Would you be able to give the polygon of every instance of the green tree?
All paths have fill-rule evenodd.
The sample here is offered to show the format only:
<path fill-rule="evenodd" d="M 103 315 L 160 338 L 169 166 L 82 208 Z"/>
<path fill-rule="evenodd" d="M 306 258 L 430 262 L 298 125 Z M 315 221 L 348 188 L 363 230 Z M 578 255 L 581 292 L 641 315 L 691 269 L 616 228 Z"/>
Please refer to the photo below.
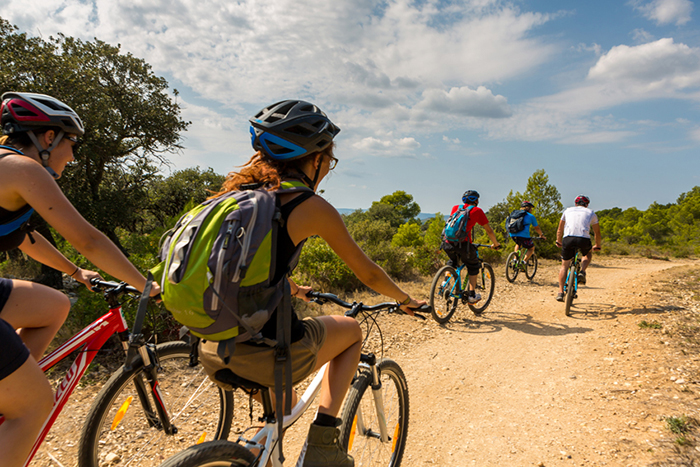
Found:
<path fill-rule="evenodd" d="M 67 169 L 59 182 L 64 192 L 85 218 L 119 244 L 116 228 L 133 229 L 140 221 L 149 183 L 156 179 L 158 164 L 167 163 L 166 155 L 181 150 L 180 134 L 190 124 L 180 118 L 180 106 L 170 94 L 166 80 L 155 75 L 145 61 L 102 41 L 86 42 L 62 35 L 46 40 L 29 37 L 0 17 L 0 53 L 3 58 L 3 66 L 0 70 L 0 92 L 23 91 L 49 94 L 67 103 L 82 117 L 86 130 L 82 144 L 76 155 L 76 163 Z"/>
<path fill-rule="evenodd" d="M 417 203 L 413 201 L 413 196 L 403 191 L 399 190 L 390 195 L 383 196 L 380 200 L 373 202 L 367 213 L 370 218 L 377 219 L 382 219 L 388 221 L 395 230 L 401 225 L 411 220 L 418 222 L 415 218 L 420 212 L 420 207 Z"/>
<path fill-rule="evenodd" d="M 527 200 L 533 203 L 535 207 L 532 214 L 536 216 L 539 225 L 548 240 L 537 243 L 537 253 L 542 257 L 556 257 L 558 249 L 554 244 L 555 237 L 560 215 L 563 210 L 563 206 L 561 202 L 561 196 L 556 187 L 549 183 L 549 179 L 544 170 L 536 170 L 529 178 L 524 193 L 510 191 L 507 197 L 501 202 L 493 206 L 487 213 L 491 226 L 506 243 L 509 238 L 504 226 L 506 218 L 513 210 L 519 209 L 522 202 Z M 487 238 L 484 232 L 483 237 Z"/>
<path fill-rule="evenodd" d="M 160 177 L 152 183 L 149 190 L 150 194 L 150 206 L 149 210 L 159 223 L 163 223 L 166 219 L 181 214 L 186 205 L 190 202 L 198 204 L 204 201 L 211 195 L 219 190 L 225 180 L 225 176 L 216 173 L 210 168 L 204 171 L 196 167 L 176 171 L 167 178 Z"/>

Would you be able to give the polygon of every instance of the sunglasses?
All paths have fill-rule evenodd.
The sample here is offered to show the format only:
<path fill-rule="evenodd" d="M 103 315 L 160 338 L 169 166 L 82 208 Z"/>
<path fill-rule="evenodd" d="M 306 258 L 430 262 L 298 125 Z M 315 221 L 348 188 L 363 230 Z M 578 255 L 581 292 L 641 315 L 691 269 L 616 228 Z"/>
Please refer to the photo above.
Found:
<path fill-rule="evenodd" d="M 338 159 L 332 156 L 329 156 L 331 160 L 330 159 L 329 167 L 329 171 L 331 171 L 337 166 L 338 160 Z"/>
<path fill-rule="evenodd" d="M 72 147 L 73 151 L 77 151 L 77 150 L 82 143 L 81 139 L 80 141 L 76 136 L 68 136 L 64 138 L 74 143 Z"/>

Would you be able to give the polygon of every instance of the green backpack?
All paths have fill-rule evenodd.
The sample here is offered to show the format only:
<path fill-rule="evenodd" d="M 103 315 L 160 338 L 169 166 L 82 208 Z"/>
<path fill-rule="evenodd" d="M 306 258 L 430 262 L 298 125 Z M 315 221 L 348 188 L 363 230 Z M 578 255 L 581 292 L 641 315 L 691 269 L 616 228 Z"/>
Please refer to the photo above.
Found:
<path fill-rule="evenodd" d="M 235 343 L 250 340 L 274 345 L 274 341 L 262 339 L 259 333 L 281 300 L 286 279 L 272 285 L 277 231 L 281 219 L 277 193 L 312 192 L 304 183 L 295 182 L 282 182 L 281 188 L 271 193 L 259 185 L 252 185 L 206 201 L 183 215 L 165 238 L 159 253 L 160 264 L 151 271 L 161 286 L 163 303 L 177 321 L 188 327 L 192 334 L 206 340 L 223 341 L 235 338 Z"/>

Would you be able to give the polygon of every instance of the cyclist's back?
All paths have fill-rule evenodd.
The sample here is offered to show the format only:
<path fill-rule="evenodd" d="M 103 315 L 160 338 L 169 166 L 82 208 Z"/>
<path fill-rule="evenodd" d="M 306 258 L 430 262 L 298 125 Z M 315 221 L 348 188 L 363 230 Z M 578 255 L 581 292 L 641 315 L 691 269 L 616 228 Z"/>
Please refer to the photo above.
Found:
<path fill-rule="evenodd" d="M 592 210 L 588 208 L 589 198 L 580 194 L 575 200 L 575 206 L 566 209 L 562 215 L 557 232 L 557 246 L 562 248 L 561 253 L 562 265 L 559 275 L 559 292 L 556 298 L 559 302 L 564 300 L 563 290 L 566 274 L 566 270 L 579 249 L 583 257 L 578 282 L 583 286 L 586 282 L 586 270 L 592 258 L 592 249 L 599 250 L 602 240 L 597 216 Z M 590 237 L 590 229 L 593 229 L 595 236 L 595 246 L 592 245 Z"/>

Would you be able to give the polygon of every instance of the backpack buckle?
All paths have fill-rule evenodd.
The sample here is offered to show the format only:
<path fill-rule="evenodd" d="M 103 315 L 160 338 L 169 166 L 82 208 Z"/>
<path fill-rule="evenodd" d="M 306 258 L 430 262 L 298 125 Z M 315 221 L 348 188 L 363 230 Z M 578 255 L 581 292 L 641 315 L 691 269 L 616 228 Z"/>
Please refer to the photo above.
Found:
<path fill-rule="evenodd" d="M 286 347 L 277 346 L 274 353 L 275 361 L 279 363 L 282 363 L 287 361 L 289 354 L 289 349 L 290 348 Z"/>

